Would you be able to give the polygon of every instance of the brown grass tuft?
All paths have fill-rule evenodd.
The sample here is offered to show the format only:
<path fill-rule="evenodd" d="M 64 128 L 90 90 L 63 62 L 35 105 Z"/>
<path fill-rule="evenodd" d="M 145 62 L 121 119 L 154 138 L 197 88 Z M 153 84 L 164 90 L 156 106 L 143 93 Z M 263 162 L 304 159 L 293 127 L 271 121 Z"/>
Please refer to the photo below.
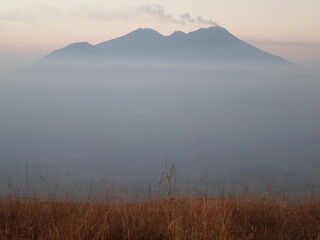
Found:
<path fill-rule="evenodd" d="M 168 200 L 154 200 L 131 203 L 106 203 L 42 201 L 38 199 L 18 200 L 8 198 L 0 201 L 0 236 L 2 240 L 41 239 L 54 239 L 65 240 L 69 239 L 98 240 L 104 239 L 151 240 L 170 239 L 174 240 L 201 239 L 219 240 L 236 239 L 282 240 L 287 239 L 320 239 L 320 201 L 315 199 L 302 202 L 293 202 L 247 196 L 235 197 L 221 197 L 209 198 L 205 196 L 198 198 L 192 197 Z"/>

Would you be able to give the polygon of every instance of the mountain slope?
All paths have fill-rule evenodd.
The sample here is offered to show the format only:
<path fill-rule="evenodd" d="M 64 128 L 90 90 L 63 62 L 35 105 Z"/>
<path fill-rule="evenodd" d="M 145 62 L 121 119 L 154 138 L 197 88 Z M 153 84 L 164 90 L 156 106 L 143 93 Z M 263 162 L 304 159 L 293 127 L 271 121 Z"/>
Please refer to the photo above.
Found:
<path fill-rule="evenodd" d="M 168 36 L 164 36 L 152 29 L 144 29 L 140 28 L 127 34 L 127 35 L 95 45 L 91 45 L 88 43 L 76 43 L 55 51 L 45 57 L 40 62 L 52 63 L 56 62 L 65 64 L 72 63 L 81 63 L 86 64 L 87 60 L 92 64 L 101 64 L 107 66 L 114 64 L 123 65 L 130 65 L 139 63 L 144 64 L 153 64 L 166 63 L 170 65 L 177 63 L 182 64 L 199 64 L 220 65 L 230 64 L 234 65 L 257 64 L 277 65 L 280 64 L 289 64 L 286 60 L 263 51 L 239 39 L 233 35 L 224 28 L 216 26 L 215 27 L 203 28 L 190 33 L 176 32 Z"/>

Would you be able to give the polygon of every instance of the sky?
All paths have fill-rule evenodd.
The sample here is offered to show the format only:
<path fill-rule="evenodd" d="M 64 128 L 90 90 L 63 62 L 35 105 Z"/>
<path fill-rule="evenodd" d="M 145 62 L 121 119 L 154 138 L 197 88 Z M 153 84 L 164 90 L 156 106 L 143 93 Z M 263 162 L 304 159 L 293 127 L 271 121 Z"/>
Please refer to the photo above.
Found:
<path fill-rule="evenodd" d="M 26 0 L 0 0 L 0 74 L 12 71 L 28 65 L 56 49 L 61 48 L 71 43 L 86 41 L 95 44 L 121 36 L 137 28 L 152 28 L 164 35 L 168 35 L 177 30 L 188 32 L 193 31 L 201 27 L 208 27 L 217 24 L 224 27 L 239 38 L 253 45 L 271 53 L 282 57 L 290 61 L 312 69 L 320 69 L 320 0 L 314 0 L 214 0 L 163 0 L 159 1 L 139 0 L 124 1 L 114 0 Z"/>

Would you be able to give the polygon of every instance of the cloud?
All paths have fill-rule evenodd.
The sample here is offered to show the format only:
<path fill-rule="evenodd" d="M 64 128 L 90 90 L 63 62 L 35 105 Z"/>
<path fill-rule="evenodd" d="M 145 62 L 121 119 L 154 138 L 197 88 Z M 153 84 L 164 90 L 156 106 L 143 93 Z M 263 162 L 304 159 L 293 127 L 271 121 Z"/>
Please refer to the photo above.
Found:
<path fill-rule="evenodd" d="M 199 23 L 211 25 L 218 26 L 218 23 L 210 19 L 205 19 L 200 16 L 199 17 L 198 15 L 197 20 Z"/>
<path fill-rule="evenodd" d="M 185 14 L 180 14 L 179 17 L 185 21 L 191 22 L 192 23 L 196 21 L 189 13 L 183 13 Z"/>
<path fill-rule="evenodd" d="M 155 4 L 147 4 L 142 6 L 120 9 L 93 8 L 88 6 L 82 6 L 72 9 L 65 9 L 54 7 L 43 6 L 23 8 L 13 9 L 6 12 L 0 10 L 0 21 L 8 21 L 21 22 L 34 25 L 44 22 L 66 21 L 71 19 L 85 19 L 97 21 L 104 21 L 108 22 L 117 21 L 131 21 L 138 20 L 142 18 L 145 20 L 145 17 L 182 25 L 189 24 L 219 25 L 211 19 L 207 19 L 200 16 L 195 17 L 188 13 L 176 14 L 170 13 L 162 6 Z"/>
<path fill-rule="evenodd" d="M 214 21 L 210 19 L 204 19 L 203 17 L 199 16 L 195 17 L 197 18 L 192 17 L 189 13 L 179 14 L 180 19 L 182 19 L 184 21 L 192 23 L 197 23 L 209 25 L 218 26 L 217 22 Z"/>
<path fill-rule="evenodd" d="M 164 20 L 172 22 L 178 22 L 173 18 L 175 17 L 171 14 L 166 13 L 165 9 L 159 5 L 152 5 L 148 4 L 150 5 L 145 5 L 141 7 L 138 8 L 138 11 L 143 14 L 147 14 L 147 15 L 159 18 L 160 20 Z"/>
<path fill-rule="evenodd" d="M 218 24 L 214 21 L 210 19 L 206 19 L 200 16 L 194 17 L 189 13 L 185 13 L 177 15 L 167 13 L 165 9 L 162 6 L 158 5 L 153 5 L 147 4 L 149 5 L 143 5 L 145 6 L 139 8 L 140 12 L 141 13 L 146 14 L 159 19 L 174 23 L 182 24 L 191 23 L 196 23 L 208 25 L 212 25 L 217 26 Z"/>

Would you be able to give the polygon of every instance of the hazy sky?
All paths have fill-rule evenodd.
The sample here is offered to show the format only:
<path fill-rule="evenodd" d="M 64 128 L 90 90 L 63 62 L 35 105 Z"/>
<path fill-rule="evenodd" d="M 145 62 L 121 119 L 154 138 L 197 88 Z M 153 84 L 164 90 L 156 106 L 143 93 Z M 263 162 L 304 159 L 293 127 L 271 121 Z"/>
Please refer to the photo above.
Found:
<path fill-rule="evenodd" d="M 178 29 L 186 32 L 217 23 L 225 28 L 238 37 L 258 47 L 297 63 L 313 68 L 320 69 L 320 0 L 314 0 L 216 0 L 163 0 L 159 1 L 137 0 L 126 1 L 108 0 L 27 0 L 0 0 L 0 74 L 13 70 L 31 63 L 52 51 L 74 42 L 87 41 L 94 44 L 120 36 L 140 27 L 150 27 L 167 36 Z"/>

